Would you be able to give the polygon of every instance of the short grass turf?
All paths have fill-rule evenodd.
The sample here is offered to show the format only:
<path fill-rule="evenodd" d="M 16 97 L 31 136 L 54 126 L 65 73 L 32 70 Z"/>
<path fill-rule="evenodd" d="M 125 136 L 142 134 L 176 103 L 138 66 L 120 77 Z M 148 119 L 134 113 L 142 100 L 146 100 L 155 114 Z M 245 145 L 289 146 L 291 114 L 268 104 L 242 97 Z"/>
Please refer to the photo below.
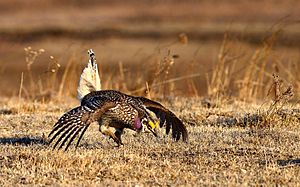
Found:
<path fill-rule="evenodd" d="M 46 144 L 47 136 L 55 122 L 64 112 L 77 105 L 77 101 L 52 102 L 44 104 L 24 101 L 19 103 L 12 99 L 3 99 L 0 106 L 0 186 L 29 185 L 90 186 L 98 185 L 127 186 L 193 186 L 201 185 L 234 186 L 246 185 L 253 186 L 264 185 L 268 186 L 281 185 L 295 186 L 300 185 L 299 121 L 292 121 L 284 124 L 283 119 L 278 121 L 270 127 L 242 127 L 238 126 L 210 125 L 205 123 L 209 115 L 226 114 L 254 113 L 259 106 L 253 105 L 232 104 L 210 109 L 201 106 L 200 101 L 179 99 L 164 104 L 177 114 L 185 123 L 189 132 L 189 143 L 174 142 L 168 137 L 155 138 L 153 135 L 145 133 L 140 134 L 127 130 L 123 136 L 125 146 L 118 148 L 113 141 L 103 136 L 95 125 L 88 129 L 76 151 L 73 146 L 68 152 L 52 150 L 51 145 Z"/>

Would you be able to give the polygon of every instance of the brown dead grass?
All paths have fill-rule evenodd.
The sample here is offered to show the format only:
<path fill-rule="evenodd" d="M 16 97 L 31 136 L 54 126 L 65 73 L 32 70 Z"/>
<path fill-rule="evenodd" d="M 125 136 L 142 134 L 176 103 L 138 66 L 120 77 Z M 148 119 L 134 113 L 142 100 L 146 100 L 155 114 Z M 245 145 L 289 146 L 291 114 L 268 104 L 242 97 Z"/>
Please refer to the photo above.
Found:
<path fill-rule="evenodd" d="M 282 77 L 285 84 L 291 84 L 295 91 L 295 102 L 299 97 L 299 84 L 300 80 L 298 75 L 299 67 L 298 63 L 299 59 L 298 52 L 290 48 L 276 48 L 276 39 L 279 37 L 275 29 L 274 34 L 266 35 L 266 39 L 261 41 L 259 46 L 249 46 L 238 40 L 233 36 L 226 34 L 220 47 L 211 46 L 215 44 L 206 43 L 202 48 L 198 43 L 187 40 L 184 44 L 180 39 L 168 40 L 156 45 L 151 41 L 131 40 L 119 40 L 109 39 L 103 45 L 96 46 L 97 41 L 91 41 L 90 46 L 94 46 L 100 69 L 100 74 L 104 89 L 116 89 L 128 93 L 143 95 L 148 91 L 153 96 L 207 96 L 221 99 L 230 97 L 241 100 L 255 102 L 265 98 L 272 83 L 272 74 L 276 73 Z M 3 85 L 3 93 L 14 92 L 7 95 L 18 95 L 20 88 L 20 80 L 24 71 L 22 97 L 34 100 L 47 100 L 64 96 L 75 96 L 80 73 L 88 60 L 84 45 L 81 49 L 77 47 L 53 56 L 53 51 L 45 52 L 36 58 L 30 69 L 26 68 L 27 62 L 22 60 L 15 63 L 6 63 L 7 68 L 0 74 Z M 62 40 L 57 47 L 63 50 L 66 46 L 66 41 Z M 173 58 L 171 65 L 166 60 L 174 55 L 180 58 Z M 207 54 L 214 56 L 215 60 L 207 60 Z M 32 50 L 38 51 L 40 49 L 32 46 Z M 10 76 L 14 73 L 18 76 Z M 8 86 L 12 89 L 4 89 Z"/>
<path fill-rule="evenodd" d="M 74 99 L 60 103 L 51 102 L 47 104 L 28 102 L 23 102 L 21 113 L 17 114 L 17 104 L 14 99 L 2 99 L 0 113 L 0 123 L 1 127 L 0 136 L 0 186 L 31 185 L 93 186 L 97 185 L 128 186 L 136 185 L 143 186 L 170 186 L 221 185 L 235 186 L 244 185 L 250 186 L 264 185 L 268 186 L 277 185 L 299 186 L 300 167 L 299 142 L 299 134 L 298 121 L 290 122 L 283 119 L 267 128 L 227 126 L 217 124 L 210 126 L 205 123 L 208 115 L 239 115 L 256 112 L 260 106 L 243 103 L 234 103 L 213 108 L 204 108 L 199 99 L 177 99 L 165 104 L 185 121 L 190 135 L 190 142 L 186 144 L 181 142 L 176 143 L 171 141 L 168 136 L 157 139 L 150 134 L 137 134 L 131 131 L 126 131 L 124 138 L 125 147 L 116 148 L 114 143 L 103 136 L 95 126 L 91 127 L 85 135 L 79 149 L 66 152 L 54 151 L 47 144 L 43 143 L 44 135 L 48 134 L 56 121 L 65 111 L 79 104 Z M 268 110 L 266 107 L 259 110 Z M 291 109 L 291 105 L 286 108 Z"/>

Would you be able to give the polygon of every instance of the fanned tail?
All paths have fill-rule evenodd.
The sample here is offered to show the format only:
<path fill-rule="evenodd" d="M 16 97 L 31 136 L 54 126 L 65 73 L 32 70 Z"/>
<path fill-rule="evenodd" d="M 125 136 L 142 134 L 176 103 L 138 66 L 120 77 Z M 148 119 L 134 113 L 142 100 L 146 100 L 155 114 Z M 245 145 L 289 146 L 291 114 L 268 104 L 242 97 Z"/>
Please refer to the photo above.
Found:
<path fill-rule="evenodd" d="M 101 81 L 100 79 L 97 65 L 95 55 L 92 49 L 88 50 L 88 52 L 90 57 L 89 61 L 87 65 L 81 74 L 79 84 L 77 90 L 77 96 L 80 101 L 81 101 L 83 97 L 93 91 L 96 91 L 101 90 Z"/>

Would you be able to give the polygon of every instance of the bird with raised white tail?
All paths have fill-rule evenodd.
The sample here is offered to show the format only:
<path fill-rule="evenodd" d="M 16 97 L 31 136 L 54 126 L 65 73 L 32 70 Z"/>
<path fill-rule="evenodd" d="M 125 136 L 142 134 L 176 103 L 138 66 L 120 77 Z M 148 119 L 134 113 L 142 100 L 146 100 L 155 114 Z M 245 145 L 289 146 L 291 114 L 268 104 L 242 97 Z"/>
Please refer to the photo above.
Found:
<path fill-rule="evenodd" d="M 101 90 L 101 82 L 99 74 L 98 67 L 96 62 L 96 58 L 94 53 L 92 49 L 89 49 L 88 52 L 90 58 L 88 63 L 86 67 L 84 69 L 80 77 L 79 84 L 77 90 L 77 98 L 81 101 L 84 96 L 94 91 L 98 91 Z"/>
<path fill-rule="evenodd" d="M 186 128 L 182 121 L 172 112 L 159 103 L 143 97 L 132 96 L 115 90 L 101 90 L 101 84 L 94 52 L 90 49 L 88 52 L 90 59 L 87 66 L 81 75 L 78 88 L 78 98 L 81 102 L 80 106 L 78 106 L 67 112 L 57 121 L 49 135 L 50 140 L 49 143 L 56 141 L 53 147 L 59 149 L 65 146 L 66 151 L 76 138 L 77 140 L 76 148 L 78 146 L 85 132 L 90 125 L 95 122 L 99 125 L 99 129 L 101 133 L 111 138 L 116 142 L 118 146 L 123 145 L 121 137 L 124 129 L 130 129 L 137 132 L 145 132 L 145 128 L 156 136 L 159 136 L 160 129 L 164 127 L 166 128 L 166 134 L 171 133 L 171 137 L 177 141 L 182 138 L 183 141 L 188 142 L 188 133 Z"/>

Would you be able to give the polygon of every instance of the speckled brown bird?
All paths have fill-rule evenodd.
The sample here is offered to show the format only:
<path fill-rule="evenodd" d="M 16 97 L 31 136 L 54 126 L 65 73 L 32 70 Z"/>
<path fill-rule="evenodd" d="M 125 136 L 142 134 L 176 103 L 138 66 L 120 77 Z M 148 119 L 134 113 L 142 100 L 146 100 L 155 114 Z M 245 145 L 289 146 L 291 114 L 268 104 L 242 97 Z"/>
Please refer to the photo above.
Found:
<path fill-rule="evenodd" d="M 71 110 L 63 115 L 54 126 L 48 137 L 50 138 L 50 143 L 52 143 L 55 139 L 56 141 L 53 147 L 60 149 L 65 146 L 66 151 L 77 137 L 77 142 L 76 147 L 78 146 L 85 132 L 92 122 L 98 122 L 100 131 L 111 138 L 119 145 L 123 145 L 121 138 L 124 127 L 139 132 L 145 128 L 149 129 L 156 137 L 159 129 L 165 127 L 166 129 L 166 134 L 168 134 L 172 128 L 172 138 L 177 141 L 182 137 L 183 141 L 188 142 L 188 133 L 186 127 L 176 115 L 159 103 L 149 99 L 142 97 L 131 96 L 115 90 L 102 90 L 100 91 L 94 91 L 84 96 L 81 101 L 81 105 Z"/>

